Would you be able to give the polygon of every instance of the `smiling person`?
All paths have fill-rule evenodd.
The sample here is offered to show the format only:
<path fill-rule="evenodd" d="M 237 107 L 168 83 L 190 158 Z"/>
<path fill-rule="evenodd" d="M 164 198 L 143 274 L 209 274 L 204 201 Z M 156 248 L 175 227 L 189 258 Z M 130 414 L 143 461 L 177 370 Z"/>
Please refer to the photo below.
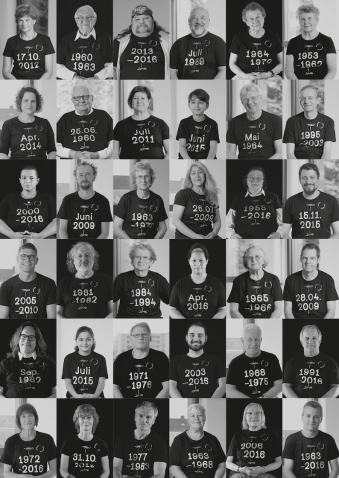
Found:
<path fill-rule="evenodd" d="M 5 478 L 10 478 L 24 474 L 28 478 L 34 476 L 43 476 L 43 478 L 56 478 L 57 456 L 57 450 L 53 438 L 48 434 L 35 430 L 39 422 L 39 417 L 37 411 L 34 406 L 29 403 L 25 403 L 18 407 L 15 413 L 15 424 L 19 432 L 7 438 L 2 455 L 0 460 L 4 465 L 3 473 Z M 34 453 L 31 452 L 33 448 Z"/>
<path fill-rule="evenodd" d="M 97 14 L 91 6 L 87 5 L 83 5 L 76 10 L 74 17 L 77 27 L 77 31 L 66 34 L 61 41 L 57 53 L 57 75 L 58 79 L 70 80 L 78 78 L 83 78 L 98 79 L 102 80 L 113 77 L 112 48 L 112 42 L 111 38 L 107 33 L 101 32 L 97 32 L 94 27 L 97 20 Z"/>
<path fill-rule="evenodd" d="M 160 307 L 161 301 L 168 305 L 169 301 L 169 283 L 163 276 L 156 272 L 149 270 L 157 259 L 155 251 L 150 244 L 136 242 L 130 247 L 129 256 L 133 269 L 129 271 L 119 274 L 115 279 L 113 292 L 114 302 L 120 301 L 117 318 L 134 318 L 142 315 L 143 318 L 162 318 L 162 313 Z"/>
<path fill-rule="evenodd" d="M 40 33 L 35 32 L 34 27 L 39 17 L 39 11 L 32 5 L 21 4 L 16 8 L 14 16 L 20 33 L 8 39 L 3 54 L 3 61 L 2 74 L 5 79 L 31 80 L 38 79 L 46 80 L 51 78 L 53 73 L 53 55 L 55 52 L 49 37 Z"/>
<path fill-rule="evenodd" d="M 136 475 L 142 478 L 164 478 L 167 464 L 167 446 L 164 440 L 158 433 L 151 429 L 154 424 L 158 414 L 158 408 L 151 402 L 145 401 L 138 404 L 135 410 L 135 417 L 134 419 L 136 427 L 134 431 L 130 430 L 126 431 L 118 437 L 114 448 L 113 471 L 113 478 L 120 478 L 123 476 L 131 477 Z M 140 459 L 139 449 L 143 449 Z"/>
<path fill-rule="evenodd" d="M 251 246 L 244 252 L 243 259 L 243 265 L 248 271 L 234 278 L 232 289 L 227 301 L 230 303 L 230 313 L 232 318 L 280 318 L 282 314 L 282 292 L 279 278 L 275 275 L 270 273 L 265 270 L 268 264 L 268 260 L 264 251 L 259 246 Z"/>
<path fill-rule="evenodd" d="M 69 194 L 64 197 L 58 213 L 59 222 L 59 235 L 60 239 L 87 237 L 89 238 L 108 239 L 110 224 L 113 220 L 108 199 L 106 197 L 94 190 L 93 184 L 97 177 L 98 167 L 92 163 L 81 161 L 73 172 L 79 188 L 76 192 Z"/>
<path fill-rule="evenodd" d="M 226 155 L 227 159 L 282 159 L 282 121 L 280 117 L 261 109 L 262 99 L 262 93 L 259 87 L 254 83 L 244 85 L 240 91 L 240 100 L 246 110 L 246 112 L 236 116 L 230 121 L 226 137 L 227 146 Z"/>
<path fill-rule="evenodd" d="M 57 318 L 109 318 L 113 316 L 113 299 L 112 288 L 113 290 L 112 278 L 107 274 L 99 272 L 99 254 L 89 242 L 77 242 L 70 250 L 67 254 L 66 262 L 69 275 L 65 277 L 58 283 L 57 292 Z"/>
<path fill-rule="evenodd" d="M 72 87 L 71 96 L 75 110 L 64 114 L 57 122 L 57 155 L 61 158 L 82 160 L 95 159 L 108 159 L 112 158 L 113 138 L 113 121 L 110 115 L 106 111 L 92 108 L 93 98 L 89 85 L 85 83 L 76 83 Z"/>
<path fill-rule="evenodd" d="M 39 260 L 37 248 L 31 243 L 26 243 L 19 247 L 18 255 L 16 259 L 20 270 L 19 274 L 8 279 L 1 284 L 0 293 L 0 318 L 21 318 L 25 319 L 46 318 L 56 318 L 56 286 L 54 280 L 35 272 L 35 268 Z"/>
<path fill-rule="evenodd" d="M 34 114 L 42 111 L 43 101 L 42 95 L 32 86 L 24 86 L 18 92 L 15 98 L 15 105 L 20 114 L 8 120 L 4 121 L 1 132 L 0 147 L 0 159 L 56 159 L 56 150 L 54 134 L 53 130 L 48 120 Z"/>
<path fill-rule="evenodd" d="M 11 352 L 7 354 L 6 358 L 0 362 L 0 398 L 39 398 L 56 397 L 56 365 L 54 360 L 47 355 L 47 345 L 44 340 L 39 328 L 35 323 L 28 321 L 24 321 L 16 330 L 11 339 L 10 344 Z"/>
<path fill-rule="evenodd" d="M 67 390 L 66 398 L 105 398 L 103 392 L 105 385 L 105 381 L 108 377 L 105 357 L 95 352 L 96 343 L 93 331 L 90 327 L 82 326 L 76 331 L 75 338 L 75 343 L 74 352 L 67 355 L 64 359 L 62 377 L 65 381 L 65 385 Z"/>
<path fill-rule="evenodd" d="M 189 16 L 188 23 L 191 33 L 179 39 L 172 45 L 170 53 L 170 73 L 171 79 L 226 79 L 226 43 L 222 38 L 209 32 L 210 19 L 208 10 L 206 8 L 198 7 L 192 9 Z"/>
<path fill-rule="evenodd" d="M 113 159 L 169 159 L 169 128 L 165 121 L 150 114 L 148 110 L 152 100 L 151 90 L 146 86 L 139 85 L 133 88 L 129 94 L 127 102 L 129 107 L 135 111 L 132 115 L 118 122 L 114 128 L 113 137 Z"/>
<path fill-rule="evenodd" d="M 279 469 L 282 463 L 281 456 L 281 442 L 277 431 L 266 426 L 266 419 L 263 408 L 260 404 L 254 403 L 250 403 L 245 407 L 241 427 L 242 430 L 234 434 L 228 450 L 226 462 L 226 468 L 230 470 L 232 478 L 247 478 L 251 477 L 264 478 L 275 478 L 274 471 Z"/>
<path fill-rule="evenodd" d="M 105 441 L 94 435 L 99 422 L 99 416 L 94 406 L 90 404 L 83 404 L 78 406 L 74 413 L 73 420 L 77 435 L 69 438 L 65 440 L 61 448 L 60 474 L 63 478 L 79 476 L 79 470 L 86 470 L 86 477 L 89 478 L 108 478 L 110 473 L 109 460 L 109 454 L 107 445 Z M 83 455 L 90 457 L 90 462 L 84 462 Z M 90 454 L 87 454 L 87 450 L 90 450 Z"/>
<path fill-rule="evenodd" d="M 299 19 L 301 30 L 301 34 L 291 39 L 287 46 L 285 71 L 287 79 L 293 80 L 300 79 L 334 79 L 337 72 L 337 63 L 336 50 L 332 39 L 316 30 L 319 20 L 320 10 L 313 4 L 309 3 L 300 5 L 295 16 Z"/>
<path fill-rule="evenodd" d="M 277 33 L 265 29 L 264 26 L 266 15 L 265 9 L 257 2 L 251 2 L 246 5 L 242 11 L 242 21 L 247 25 L 247 31 L 243 30 L 234 36 L 232 42 L 230 49 L 229 67 L 236 76 L 232 79 L 251 79 L 249 80 L 269 79 L 277 75 L 282 71 L 283 65 L 283 55 L 281 42 Z"/>
<path fill-rule="evenodd" d="M 168 389 L 169 389 L 168 374 L 169 362 L 167 356 L 163 352 L 150 348 L 150 343 L 152 339 L 151 329 L 146 322 L 141 322 L 132 326 L 130 333 L 130 340 L 132 348 L 119 354 L 115 360 L 113 366 L 113 398 L 169 398 Z"/>
<path fill-rule="evenodd" d="M 305 403 L 303 407 L 301 419 L 303 424 L 302 430 L 287 436 L 283 452 L 284 464 L 283 469 L 285 478 L 306 478 L 310 473 L 317 478 L 336 478 L 339 472 L 338 461 L 339 452 L 334 438 L 330 435 L 318 429 L 323 419 L 323 410 L 321 404 L 317 401 L 312 400 Z"/>
<path fill-rule="evenodd" d="M 176 478 L 195 478 L 199 472 L 203 474 L 204 478 L 222 478 L 225 474 L 225 454 L 217 437 L 208 432 L 204 431 L 204 427 L 206 420 L 206 409 L 200 404 L 191 404 L 187 410 L 187 422 L 189 428 L 175 437 L 170 448 L 170 474 Z M 203 455 L 203 460 L 195 461 L 191 460 L 197 453 L 197 451 L 204 450 Z"/>

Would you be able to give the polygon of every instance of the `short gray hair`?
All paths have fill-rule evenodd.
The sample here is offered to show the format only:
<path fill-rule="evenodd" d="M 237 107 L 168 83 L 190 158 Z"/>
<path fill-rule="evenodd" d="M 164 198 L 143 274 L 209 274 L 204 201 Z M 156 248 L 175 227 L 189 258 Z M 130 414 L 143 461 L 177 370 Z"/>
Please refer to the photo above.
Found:
<path fill-rule="evenodd" d="M 258 94 L 262 96 L 262 92 L 258 85 L 254 83 L 249 83 L 251 84 L 246 84 L 241 88 L 240 93 L 240 99 L 242 99 L 242 95 L 252 90 L 256 91 Z"/>
<path fill-rule="evenodd" d="M 187 412 L 187 417 L 192 409 L 195 409 L 202 413 L 204 417 L 204 420 L 206 420 L 206 411 L 203 405 L 199 404 L 192 404 L 188 407 Z"/>
<path fill-rule="evenodd" d="M 264 269 L 267 267 L 268 263 L 268 259 L 266 254 L 264 250 L 260 247 L 256 245 L 252 245 L 246 249 L 243 256 L 243 264 L 246 269 L 248 269 L 247 260 L 247 255 L 249 250 L 253 248 L 257 248 L 262 251 L 264 260 L 263 269 Z"/>
<path fill-rule="evenodd" d="M 314 400 L 311 400 L 304 404 L 302 412 L 302 416 L 304 413 L 304 411 L 305 407 L 309 407 L 314 408 L 320 410 L 321 418 L 322 420 L 323 416 L 323 410 L 322 405 L 318 402 Z"/>
<path fill-rule="evenodd" d="M 250 323 L 244 326 L 242 332 L 242 338 L 244 338 L 246 332 L 251 329 L 259 330 L 262 337 L 262 331 L 260 327 L 258 325 Z"/>
<path fill-rule="evenodd" d="M 80 7 L 76 10 L 74 17 L 76 20 L 78 12 L 82 10 L 87 9 L 91 11 L 93 16 L 96 18 L 97 18 L 97 15 L 94 9 L 89 5 L 84 5 Z"/>
<path fill-rule="evenodd" d="M 318 335 L 320 342 L 322 339 L 322 334 L 319 328 L 314 324 L 309 324 L 311 325 L 306 325 L 301 329 L 300 336 L 300 341 L 302 344 L 303 334 L 306 330 L 307 331 L 312 328 L 317 330 Z"/>
<path fill-rule="evenodd" d="M 320 11 L 315 5 L 311 4 L 305 4 L 300 6 L 299 7 L 296 13 L 296 17 L 299 19 L 301 14 L 306 13 L 313 13 L 317 19 L 319 21 Z"/>
<path fill-rule="evenodd" d="M 130 331 L 130 335 L 132 335 L 133 330 L 137 327 L 143 327 L 147 329 L 149 334 L 151 335 L 151 330 L 149 326 L 146 322 L 141 322 L 139 323 L 138 323 L 132 326 Z"/>

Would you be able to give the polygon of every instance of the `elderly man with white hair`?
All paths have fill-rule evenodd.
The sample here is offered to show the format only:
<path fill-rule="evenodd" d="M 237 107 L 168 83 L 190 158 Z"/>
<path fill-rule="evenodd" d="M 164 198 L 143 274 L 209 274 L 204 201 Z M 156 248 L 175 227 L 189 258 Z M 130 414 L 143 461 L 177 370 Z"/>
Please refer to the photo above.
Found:
<path fill-rule="evenodd" d="M 57 78 L 69 80 L 77 78 L 100 79 L 113 78 L 113 65 L 112 42 L 111 38 L 106 32 L 99 33 L 94 29 L 97 19 L 97 14 L 91 6 L 87 5 L 83 5 L 77 9 L 74 16 L 78 30 L 65 35 L 61 41 L 57 53 Z"/>
<path fill-rule="evenodd" d="M 279 278 L 275 275 L 270 273 L 265 270 L 268 264 L 268 260 L 264 250 L 257 246 L 251 245 L 245 252 L 243 258 L 243 265 L 248 271 L 238 276 L 234 279 L 232 289 L 227 301 L 230 303 L 230 312 L 232 318 L 280 318 L 282 313 L 282 291 Z"/>
<path fill-rule="evenodd" d="M 240 99 L 246 111 L 230 120 L 226 138 L 226 155 L 227 159 L 282 159 L 282 121 L 280 117 L 262 109 L 262 91 L 256 84 L 250 83 L 243 86 L 240 91 Z"/>
<path fill-rule="evenodd" d="M 226 398 L 276 398 L 282 389 L 282 373 L 278 358 L 272 353 L 261 350 L 262 334 L 261 328 L 255 324 L 248 324 L 243 328 L 241 340 L 245 352 L 236 357 L 230 362 L 226 380 Z"/>
<path fill-rule="evenodd" d="M 198 7 L 191 10 L 188 22 L 191 33 L 177 40 L 172 46 L 170 53 L 170 71 L 171 79 L 226 79 L 226 43 L 222 38 L 209 32 L 210 19 L 208 10 L 202 7 Z"/>

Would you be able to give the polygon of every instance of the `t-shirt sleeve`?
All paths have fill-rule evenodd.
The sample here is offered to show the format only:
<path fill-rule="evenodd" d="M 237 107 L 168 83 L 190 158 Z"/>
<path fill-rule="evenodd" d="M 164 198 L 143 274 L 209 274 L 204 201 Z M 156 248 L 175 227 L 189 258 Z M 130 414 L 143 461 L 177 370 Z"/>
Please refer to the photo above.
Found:
<path fill-rule="evenodd" d="M 282 48 L 282 44 L 278 34 L 274 32 L 273 35 L 273 40 L 275 47 L 275 49 L 277 53 L 281 53 L 283 49 Z"/>
<path fill-rule="evenodd" d="M 168 218 L 167 212 L 166 212 L 163 199 L 160 196 L 159 199 L 159 218 L 159 222 L 164 221 Z"/>
<path fill-rule="evenodd" d="M 177 365 L 177 358 L 175 357 L 170 359 L 170 373 L 169 377 L 171 381 L 172 380 L 178 382 Z"/>
<path fill-rule="evenodd" d="M 279 279 L 275 276 L 274 275 L 273 294 L 273 300 L 276 301 L 282 301 L 283 297 L 282 295 L 282 291 Z"/>
<path fill-rule="evenodd" d="M 332 118 L 329 118 L 327 124 L 325 132 L 324 139 L 325 142 L 328 141 L 336 142 L 335 127 L 334 122 Z"/>
<path fill-rule="evenodd" d="M 170 52 L 170 68 L 175 70 L 179 70 L 179 44 L 177 40 L 172 46 Z"/>
<path fill-rule="evenodd" d="M 6 120 L 3 124 L 1 131 L 0 146 L 0 153 L 8 155 L 9 153 L 10 148 L 11 134 L 9 124 L 8 120 L 7 122 Z"/>
<path fill-rule="evenodd" d="M 56 218 L 56 202 L 55 197 L 54 197 L 50 194 L 48 194 L 46 199 L 47 201 L 49 213 L 49 215 L 51 219 L 52 220 Z"/>
<path fill-rule="evenodd" d="M 117 67 L 119 51 L 120 42 L 118 40 L 114 39 L 113 42 L 113 63 L 114 67 Z"/>
<path fill-rule="evenodd" d="M 170 448 L 170 453 L 169 466 L 180 466 L 182 465 L 181 460 L 181 449 L 182 449 L 179 436 L 178 436 L 176 437 L 175 437 Z"/>
<path fill-rule="evenodd" d="M 286 55 L 293 55 L 295 50 L 295 40 L 297 39 L 293 38 L 288 42 L 286 53 Z"/>
<path fill-rule="evenodd" d="M 62 377 L 60 378 L 64 379 L 68 378 L 70 379 L 72 378 L 71 363 L 70 359 L 67 355 L 64 360 L 63 366 Z"/>
<path fill-rule="evenodd" d="M 57 125 L 57 143 L 63 144 L 65 134 L 66 126 L 64 117 L 63 116 L 58 120 Z"/>
<path fill-rule="evenodd" d="M 237 54 L 237 55 L 239 54 L 239 50 L 242 43 L 240 37 L 237 35 L 235 35 L 232 40 L 230 48 L 230 53 Z"/>
<path fill-rule="evenodd" d="M 61 65 L 65 65 L 67 60 L 67 55 L 66 46 L 67 44 L 66 37 L 63 37 L 61 41 L 57 50 L 57 63 Z"/>
<path fill-rule="evenodd" d="M 169 380 L 169 362 L 168 358 L 165 353 L 163 353 L 159 356 L 158 365 L 159 369 L 161 372 L 161 376 L 159 377 L 161 382 L 164 382 Z"/>
<path fill-rule="evenodd" d="M 216 370 L 217 379 L 221 378 L 226 377 L 226 369 L 225 365 L 221 359 L 217 357 Z"/>
<path fill-rule="evenodd" d="M 278 196 L 276 195 L 274 195 L 273 198 L 274 207 L 275 209 L 279 209 L 282 208 L 282 205 L 280 200 Z"/>
<path fill-rule="evenodd" d="M 104 278 L 104 280 L 106 284 L 107 290 L 107 294 L 106 298 L 107 302 L 113 300 L 113 282 L 112 278 L 108 275 L 105 275 Z"/>
<path fill-rule="evenodd" d="M 217 63 L 217 67 L 221 67 L 226 66 L 226 44 L 224 40 L 222 38 L 218 37 L 217 36 L 215 45 L 216 51 Z"/>
<path fill-rule="evenodd" d="M 71 455 L 73 451 L 71 446 L 70 445 L 69 440 L 66 439 L 63 444 L 61 448 L 60 453 L 66 455 L 66 456 L 70 456 Z"/>
<path fill-rule="evenodd" d="M 176 140 L 178 140 L 181 138 L 187 139 L 188 135 L 187 128 L 187 123 L 185 119 L 184 119 L 180 121 L 176 137 Z"/>
<path fill-rule="evenodd" d="M 292 224 L 292 220 L 291 211 L 290 209 L 291 203 L 290 199 L 287 199 L 283 209 L 283 223 L 290 224 Z"/>
<path fill-rule="evenodd" d="M 55 50 L 52 44 L 51 39 L 47 36 L 45 36 L 45 55 L 55 54 Z"/>
<path fill-rule="evenodd" d="M 333 41 L 331 37 L 328 37 L 328 40 L 327 53 L 331 54 L 332 53 L 336 54 L 336 49 Z"/>
<path fill-rule="evenodd" d="M 121 219 L 125 219 L 128 213 L 128 200 L 126 195 L 123 195 L 120 199 L 118 205 L 116 205 L 114 211 L 114 215 L 120 218 Z"/>
<path fill-rule="evenodd" d="M 121 121 L 119 121 L 115 126 L 113 132 L 113 139 L 120 142 L 123 138 L 122 134 L 123 126 Z"/>
<path fill-rule="evenodd" d="M 10 303 L 8 297 L 8 288 L 7 284 L 3 283 L 0 288 L 0 305 L 9 307 L 10 305 Z"/>
<path fill-rule="evenodd" d="M 236 386 L 238 382 L 237 378 L 239 377 L 239 373 L 240 371 L 241 370 L 237 369 L 236 364 L 237 363 L 236 358 L 229 363 L 228 372 L 227 370 L 226 384 L 234 385 Z"/>
<path fill-rule="evenodd" d="M 233 282 L 232 289 L 227 301 L 229 303 L 240 303 L 240 295 L 241 297 L 240 290 L 240 282 L 237 277 Z"/>
<path fill-rule="evenodd" d="M 226 457 L 224 452 L 219 441 L 216 437 L 214 437 L 216 452 L 216 460 L 218 464 L 225 462 Z"/>
<path fill-rule="evenodd" d="M 295 144 L 296 143 L 295 134 L 295 126 L 293 123 L 293 122 L 292 118 L 289 118 L 286 123 L 285 129 L 283 137 L 283 143 L 291 143 Z"/>
<path fill-rule="evenodd" d="M 211 127 L 210 137 L 210 141 L 215 141 L 219 143 L 220 143 L 218 128 L 218 124 L 214 121 L 213 120 Z"/>
<path fill-rule="evenodd" d="M 218 283 L 218 285 L 219 289 L 217 307 L 218 309 L 226 306 L 226 291 L 224 285 L 220 280 Z"/>
<path fill-rule="evenodd" d="M 113 140 L 113 120 L 111 116 L 107 113 L 106 112 L 107 126 L 107 143 L 108 143 Z"/>
<path fill-rule="evenodd" d="M 339 384 L 339 369 L 338 365 L 336 361 L 332 359 L 330 362 L 330 369 L 329 373 L 330 379 L 330 384 Z"/>
<path fill-rule="evenodd" d="M 174 204 L 180 205 L 181 206 L 186 207 L 188 203 L 188 196 L 184 188 L 183 190 L 178 191 L 174 199 Z"/>
<path fill-rule="evenodd" d="M 332 209 L 332 214 L 331 221 L 332 223 L 338 221 L 339 221 L 339 205 L 336 198 L 332 197 L 331 198 L 333 206 Z"/>
<path fill-rule="evenodd" d="M 103 203 L 103 209 L 102 213 L 101 222 L 112 222 L 113 220 L 110 208 L 110 206 L 109 202 L 107 198 L 104 198 Z"/>
<path fill-rule="evenodd" d="M 47 295 L 46 305 L 56 304 L 56 285 L 53 280 L 50 279 L 48 282 L 48 286 Z"/>
<path fill-rule="evenodd" d="M 114 282 L 113 287 L 113 301 L 116 302 L 122 298 L 124 290 L 123 289 L 123 281 L 121 275 L 118 275 Z"/>
<path fill-rule="evenodd" d="M 237 456 L 237 445 L 235 436 L 233 436 L 227 452 L 227 457 L 231 456 L 236 458 Z M 237 460 L 233 460 L 234 463 Z"/>
<path fill-rule="evenodd" d="M 156 449 L 154 455 L 154 462 L 162 462 L 167 464 L 167 454 L 168 456 L 167 450 L 167 446 L 163 438 L 158 436 L 158 440 L 156 442 Z"/>
<path fill-rule="evenodd" d="M 12 195 L 8 194 L 1 200 L 0 205 L 0 219 L 4 220 L 6 222 L 7 220 L 10 202 L 11 200 L 11 196 Z"/>
<path fill-rule="evenodd" d="M 334 281 L 332 277 L 328 277 L 326 291 L 326 295 L 325 300 L 328 301 L 334 301 L 338 300 L 338 295 L 336 290 Z"/>
<path fill-rule="evenodd" d="M 169 304 L 170 306 L 175 308 L 178 310 L 180 310 L 181 306 L 180 305 L 180 300 L 178 292 L 178 287 L 176 282 L 173 287 L 171 292 Z M 1 294 L 0 296 L 1 298 Z"/>
<path fill-rule="evenodd" d="M 9 57 L 13 57 L 13 47 L 11 39 L 8 39 L 6 43 L 5 48 L 3 54 L 3 56 Z"/>
<path fill-rule="evenodd" d="M 0 363 L 0 386 L 1 386 L 5 389 L 7 388 L 6 373 L 6 367 L 4 361 L 3 361 L 1 362 Z M 1 459 L 0 461 L 1 463 Z"/>
<path fill-rule="evenodd" d="M 233 144 L 237 144 L 235 133 L 235 124 L 234 120 L 231 120 L 229 123 L 227 132 L 226 137 L 226 142 Z"/>
<path fill-rule="evenodd" d="M 68 200 L 66 195 L 63 199 L 57 215 L 58 218 L 68 220 Z"/>
<path fill-rule="evenodd" d="M 47 438 L 48 444 L 48 461 L 55 460 L 53 459 L 57 458 L 57 451 L 56 446 L 53 439 L 49 434 Z"/>
<path fill-rule="evenodd" d="M 291 284 L 291 280 L 288 276 L 285 282 L 283 295 L 283 299 L 286 301 L 288 301 L 292 302 L 292 297 Z"/>
<path fill-rule="evenodd" d="M 166 122 L 162 120 L 162 140 L 166 140 L 169 139 L 169 128 Z"/>
<path fill-rule="evenodd" d="M 58 283 L 57 290 L 57 305 L 64 307 L 65 306 L 64 297 L 63 298 L 64 292 L 64 281 L 62 281 Z M 1 289 L 0 291 L 1 292 Z M 1 294 L 0 295 L 1 297 Z"/>
<path fill-rule="evenodd" d="M 295 455 L 296 447 L 293 438 L 290 436 L 288 436 L 285 442 L 285 446 L 283 452 L 283 458 L 292 459 L 290 460 L 295 460 Z"/>
<path fill-rule="evenodd" d="M 293 384 L 294 382 L 294 373 L 295 373 L 293 365 L 293 359 L 290 359 L 286 364 L 285 368 L 283 372 L 283 383 Z"/>
<path fill-rule="evenodd" d="M 159 279 L 159 295 L 162 301 L 166 304 L 170 303 L 169 302 L 169 284 L 167 280 L 162 276 Z"/>
<path fill-rule="evenodd" d="M 335 441 L 333 437 L 329 435 L 326 437 L 328 438 L 327 443 L 328 441 L 328 461 L 338 458 L 339 454 L 337 446 Z"/>
<path fill-rule="evenodd" d="M 99 376 L 100 377 L 104 377 L 106 380 L 108 377 L 108 375 L 106 361 L 105 357 L 101 357 L 100 363 Z"/>
<path fill-rule="evenodd" d="M 278 358 L 275 356 L 273 357 L 272 358 L 272 377 L 273 381 L 281 380 L 282 378 L 282 372 Z"/>
<path fill-rule="evenodd" d="M 282 120 L 279 116 L 275 115 L 274 114 L 274 118 L 272 118 L 273 126 L 274 129 L 273 134 L 273 139 L 274 141 L 282 139 Z"/>
<path fill-rule="evenodd" d="M 56 151 L 55 139 L 53 130 L 48 120 L 47 123 L 47 148 L 46 146 L 47 152 L 48 154 Z"/>
<path fill-rule="evenodd" d="M 13 462 L 12 458 L 13 454 L 13 450 L 12 449 L 13 447 L 11 443 L 11 438 L 13 437 L 11 437 L 6 440 L 0 462 L 4 464 L 10 465 L 13 466 Z"/>
<path fill-rule="evenodd" d="M 118 355 L 115 360 L 113 364 L 113 384 L 119 385 L 120 386 L 122 382 L 122 372 L 121 374 L 123 363 L 122 365 L 122 360 L 120 356 L 121 355 Z"/>
<path fill-rule="evenodd" d="M 115 458 L 118 458 L 123 459 L 124 457 L 124 447 L 123 440 L 121 436 L 119 436 L 114 446 L 114 450 L 113 454 Z"/>

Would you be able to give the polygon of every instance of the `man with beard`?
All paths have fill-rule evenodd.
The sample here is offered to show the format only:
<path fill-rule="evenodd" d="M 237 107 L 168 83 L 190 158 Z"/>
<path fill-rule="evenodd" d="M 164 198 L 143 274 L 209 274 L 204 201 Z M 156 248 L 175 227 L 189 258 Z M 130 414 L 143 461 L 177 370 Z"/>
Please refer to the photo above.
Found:
<path fill-rule="evenodd" d="M 300 332 L 300 342 L 304 350 L 302 354 L 299 354 L 289 359 L 285 367 L 283 377 L 283 394 L 288 398 L 306 398 L 310 397 L 319 398 L 335 398 L 339 393 L 339 367 L 336 361 L 331 357 L 320 352 L 320 346 L 322 339 L 322 334 L 319 328 L 315 325 L 305 325 Z"/>
<path fill-rule="evenodd" d="M 320 173 L 316 164 L 312 163 L 304 163 L 299 170 L 299 181 L 302 187 L 303 191 L 288 198 L 283 209 L 283 239 L 289 239 L 290 229 L 292 225 L 292 239 L 322 239 L 326 238 L 335 239 L 339 239 L 339 206 L 335 197 L 331 195 L 318 190 Z"/>
<path fill-rule="evenodd" d="M 282 373 L 278 358 L 274 354 L 261 350 L 262 332 L 259 326 L 255 324 L 247 324 L 243 329 L 241 340 L 244 349 L 244 353 L 236 357 L 230 362 L 226 382 L 226 398 L 274 398 L 278 396 L 282 389 Z"/>
<path fill-rule="evenodd" d="M 209 32 L 210 19 L 208 10 L 201 7 L 192 9 L 189 17 L 188 22 L 191 33 L 179 39 L 172 45 L 170 55 L 170 69 L 171 79 L 226 79 L 226 43 L 222 38 Z"/>
<path fill-rule="evenodd" d="M 59 232 L 59 237 L 62 239 L 86 237 L 91 238 L 104 239 L 108 238 L 110 225 L 113 220 L 110 208 L 109 202 L 106 197 L 94 190 L 93 184 L 97 177 L 98 167 L 91 163 L 81 161 L 73 172 L 80 190 L 65 196 L 59 210 L 58 217 L 60 221 Z"/>
<path fill-rule="evenodd" d="M 286 280 L 283 294 L 285 318 L 289 319 L 298 318 L 302 319 L 311 317 L 313 318 L 330 319 L 335 317 L 336 300 L 338 300 L 338 296 L 333 278 L 328 274 L 319 270 L 320 254 L 320 247 L 316 244 L 308 243 L 303 246 L 300 257 L 300 261 L 302 266 L 302 270 L 288 276 Z"/>
<path fill-rule="evenodd" d="M 186 340 L 189 350 L 187 354 L 175 356 L 170 361 L 170 398 L 219 398 L 223 397 L 226 391 L 226 368 L 221 359 L 216 356 L 204 353 L 204 347 L 207 341 L 207 337 L 206 328 L 203 322 L 198 321 L 191 324 L 187 331 Z"/>

